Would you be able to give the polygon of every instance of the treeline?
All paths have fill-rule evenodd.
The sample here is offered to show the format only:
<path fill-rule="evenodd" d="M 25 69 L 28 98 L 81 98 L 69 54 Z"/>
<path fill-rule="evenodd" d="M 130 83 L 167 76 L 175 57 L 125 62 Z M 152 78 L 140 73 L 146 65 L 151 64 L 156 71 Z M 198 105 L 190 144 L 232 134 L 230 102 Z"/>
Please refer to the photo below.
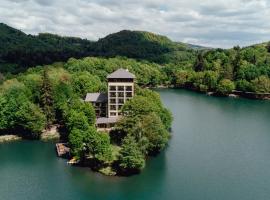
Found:
<path fill-rule="evenodd" d="M 169 130 L 172 121 L 172 117 L 169 111 L 163 106 L 157 93 L 140 87 L 153 86 L 161 84 L 164 80 L 165 73 L 161 72 L 160 66 L 156 64 L 138 62 L 132 59 L 120 58 L 114 58 L 106 59 L 90 57 L 78 60 L 73 58 L 65 63 L 56 63 L 50 66 L 42 66 L 28 69 L 27 71 L 5 81 L 0 87 L 0 134 L 17 133 L 26 138 L 38 139 L 44 129 L 49 129 L 54 125 L 60 125 L 62 132 L 61 137 L 69 143 L 73 157 L 82 164 L 89 166 L 93 169 L 111 175 L 126 175 L 137 173 L 144 168 L 146 157 L 156 154 L 166 147 L 169 137 Z M 110 135 L 102 132 L 97 132 L 95 125 L 96 116 L 92 105 L 83 101 L 87 92 L 96 92 L 107 91 L 106 75 L 121 67 L 126 67 L 131 71 L 136 74 L 137 80 L 136 93 L 135 97 L 124 105 L 122 111 L 124 116 L 118 124 L 115 130 Z"/>
<path fill-rule="evenodd" d="M 76 58 L 80 58 L 88 56 L 98 56 L 107 57 L 124 56 L 130 58 L 135 58 L 141 60 L 146 60 L 152 62 L 163 63 L 185 61 L 195 58 L 195 51 L 187 44 L 173 42 L 164 36 L 156 35 L 152 33 L 137 31 L 122 31 L 110 35 L 95 42 L 84 39 L 69 37 L 62 37 L 57 35 L 46 33 L 42 33 L 36 36 L 26 34 L 20 31 L 10 27 L 4 24 L 0 23 L 0 46 L 2 47 L 0 50 L 0 73 L 4 74 L 8 73 L 15 74 L 25 71 L 27 68 L 39 65 L 49 64 L 60 61 L 65 61 L 72 57 Z"/>
<path fill-rule="evenodd" d="M 76 57 L 78 58 L 87 56 L 92 54 L 93 42 L 90 41 L 72 37 L 61 37 L 57 35 L 45 33 L 40 34 L 36 36 L 31 35 L 27 35 L 19 30 L 12 28 L 4 24 L 0 23 L 0 47 L 1 45 L 0 54 L 0 73 L 10 73 L 15 74 L 26 70 L 27 68 L 36 66 L 37 65 L 50 64 L 57 61 L 64 61 L 71 57 Z"/>
<path fill-rule="evenodd" d="M 166 71 L 167 77 L 171 77 L 170 81 L 174 86 L 192 89 L 199 91 L 206 92 L 210 91 L 215 92 L 218 94 L 225 95 L 230 93 L 234 90 L 246 92 L 263 93 L 270 93 L 270 43 L 257 45 L 244 48 L 237 47 L 227 50 L 220 49 L 203 51 L 198 54 L 196 60 L 193 64 L 181 66 L 172 66 L 166 67 Z"/>

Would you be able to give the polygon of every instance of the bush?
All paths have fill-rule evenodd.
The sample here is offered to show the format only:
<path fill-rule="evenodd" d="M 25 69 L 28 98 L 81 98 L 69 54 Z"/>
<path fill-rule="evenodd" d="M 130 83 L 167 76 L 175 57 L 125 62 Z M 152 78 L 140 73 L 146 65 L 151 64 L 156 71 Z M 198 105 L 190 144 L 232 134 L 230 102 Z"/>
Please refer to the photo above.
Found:
<path fill-rule="evenodd" d="M 269 93 L 270 91 L 270 79 L 266 76 L 261 76 L 251 81 L 252 87 L 254 92 L 259 93 Z"/>
<path fill-rule="evenodd" d="M 217 92 L 222 95 L 226 95 L 230 93 L 235 89 L 235 85 L 234 84 L 231 80 L 227 79 L 224 79 L 220 81 L 217 87 Z"/>

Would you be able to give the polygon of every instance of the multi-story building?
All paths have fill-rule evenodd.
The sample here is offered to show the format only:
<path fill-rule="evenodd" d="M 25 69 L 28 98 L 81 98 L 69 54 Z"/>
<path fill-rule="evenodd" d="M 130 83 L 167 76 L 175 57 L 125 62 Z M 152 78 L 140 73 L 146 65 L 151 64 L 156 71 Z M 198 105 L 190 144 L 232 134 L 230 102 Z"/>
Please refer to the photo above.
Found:
<path fill-rule="evenodd" d="M 124 69 L 119 69 L 112 73 L 107 76 L 108 86 L 108 93 L 87 93 L 85 100 L 87 102 L 91 102 L 95 109 L 97 118 L 96 123 L 97 127 L 100 128 L 109 129 L 114 126 L 118 119 L 121 115 L 121 109 L 125 102 L 134 96 L 134 85 L 135 75 Z"/>
<path fill-rule="evenodd" d="M 120 69 L 107 76 L 108 84 L 108 117 L 117 117 L 121 115 L 120 111 L 122 106 L 123 106 L 126 101 L 134 96 L 134 82 L 135 76 L 131 73 L 124 69 Z"/>

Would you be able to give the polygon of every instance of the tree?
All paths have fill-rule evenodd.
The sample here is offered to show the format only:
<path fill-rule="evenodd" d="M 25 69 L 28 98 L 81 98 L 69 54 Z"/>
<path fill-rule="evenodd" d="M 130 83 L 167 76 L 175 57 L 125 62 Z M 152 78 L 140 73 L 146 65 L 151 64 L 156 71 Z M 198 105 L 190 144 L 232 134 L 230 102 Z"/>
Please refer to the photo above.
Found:
<path fill-rule="evenodd" d="M 17 117 L 16 124 L 19 126 L 23 127 L 25 130 L 30 131 L 30 134 L 29 134 L 31 138 L 38 138 L 40 135 L 45 126 L 45 121 L 46 119 L 44 114 L 43 114 L 41 109 L 37 106 L 28 101 L 21 104 L 20 103 L 20 108 L 16 113 L 16 119 Z"/>
<path fill-rule="evenodd" d="M 127 135 L 123 140 L 122 148 L 120 151 L 119 162 L 119 166 L 123 172 L 130 173 L 136 173 L 143 169 L 145 165 L 145 160 L 144 156 L 141 151 L 134 137 L 130 135 Z"/>
<path fill-rule="evenodd" d="M 145 115 L 152 112 L 157 112 L 157 114 L 160 110 L 160 107 L 152 101 L 146 97 L 140 96 L 136 96 L 132 98 L 132 99 L 125 103 L 125 104 L 122 109 L 123 114 L 126 116 L 136 116 Z"/>
<path fill-rule="evenodd" d="M 65 123 L 69 131 L 72 131 L 74 129 L 84 130 L 88 130 L 89 126 L 88 119 L 83 112 L 78 111 L 73 109 L 70 109 L 72 110 L 65 111 Z"/>
<path fill-rule="evenodd" d="M 176 85 L 177 87 L 181 87 L 185 86 L 185 85 L 188 80 L 188 75 L 189 75 L 188 71 L 184 70 L 179 70 L 181 71 L 176 72 L 175 76 L 176 80 Z"/>
<path fill-rule="evenodd" d="M 96 116 L 94 108 L 92 104 L 87 102 L 81 101 L 80 99 L 74 98 L 71 102 L 70 109 L 77 110 L 75 111 L 80 112 L 84 114 L 88 120 L 87 121 L 90 126 L 94 125 L 95 124 Z"/>
<path fill-rule="evenodd" d="M 168 143 L 169 135 L 169 134 L 158 115 L 154 113 L 151 113 L 150 115 L 144 116 L 140 124 L 138 132 L 139 130 L 141 137 L 143 137 L 147 138 L 147 142 L 144 142 L 144 144 L 147 144 L 146 150 L 148 155 L 149 154 L 154 154 L 161 151 L 166 145 Z"/>
<path fill-rule="evenodd" d="M 268 52 L 270 53 L 270 42 L 268 42 L 267 47 L 266 47 Z"/>
<path fill-rule="evenodd" d="M 217 85 L 218 79 L 218 74 L 216 72 L 212 71 L 205 71 L 203 79 L 203 84 L 207 86 L 209 88 L 207 89 L 214 90 L 215 90 Z"/>
<path fill-rule="evenodd" d="M 41 105 L 44 113 L 46 117 L 46 128 L 48 129 L 53 124 L 55 116 L 53 105 L 52 88 L 52 87 L 48 74 L 48 68 L 45 68 L 43 74 L 42 81 L 41 96 Z"/>
<path fill-rule="evenodd" d="M 240 54 L 241 48 L 239 46 L 235 46 L 237 47 L 234 47 L 235 52 L 236 50 L 236 55 L 233 61 L 233 73 L 235 79 L 237 75 L 240 68 L 241 62 L 241 52 Z"/>
<path fill-rule="evenodd" d="M 10 130 L 16 133 L 20 134 L 24 137 L 38 138 L 39 135 L 44 128 L 45 124 L 45 117 L 40 108 L 36 105 L 29 101 L 29 96 L 27 90 L 24 85 L 16 81 L 12 81 L 9 85 L 5 85 L 5 90 L 0 96 L 0 129 Z"/>
<path fill-rule="evenodd" d="M 101 88 L 103 87 L 101 82 L 98 76 L 90 74 L 91 73 L 84 71 L 86 72 L 81 72 L 73 74 L 72 77 L 72 85 L 76 93 L 81 97 L 85 97 L 87 93 L 92 92 L 98 92 L 103 89 Z"/>
<path fill-rule="evenodd" d="M 83 151 L 84 149 L 84 138 L 85 132 L 86 131 L 75 128 L 71 130 L 68 137 L 69 145 L 71 150 L 71 154 L 77 159 L 80 159 L 84 157 Z"/>
<path fill-rule="evenodd" d="M 71 149 L 71 151 L 72 155 L 81 160 L 88 158 L 89 159 L 96 159 L 94 160 L 102 163 L 111 161 L 112 157 L 112 151 L 110 145 L 110 141 L 109 137 L 107 133 L 98 133 L 95 128 L 95 127 L 90 126 L 89 125 L 87 129 L 80 129 L 76 128 L 72 129 L 69 135 L 69 142 Z"/>
<path fill-rule="evenodd" d="M 254 92 L 259 93 L 270 93 L 270 79 L 266 76 L 261 76 L 251 81 L 252 87 Z"/>
<path fill-rule="evenodd" d="M 244 79 L 242 79 L 236 82 L 236 89 L 241 91 L 248 92 L 252 91 L 251 83 Z"/>
<path fill-rule="evenodd" d="M 159 116 L 166 130 L 169 130 L 171 127 L 173 119 L 172 114 L 167 108 L 162 108 L 159 114 Z"/>
<path fill-rule="evenodd" d="M 204 57 L 204 53 L 202 52 L 200 52 L 197 57 L 197 58 L 196 62 L 194 66 L 194 70 L 197 72 L 202 71 L 205 69 L 206 69 L 206 62 Z"/>
<path fill-rule="evenodd" d="M 217 92 L 222 95 L 226 95 L 230 93 L 235 89 L 235 85 L 234 84 L 231 80 L 225 79 L 224 79 L 220 81 L 217 87 Z"/>
<path fill-rule="evenodd" d="M 110 144 L 110 139 L 108 134 L 107 133 L 97 132 L 95 128 L 96 127 L 89 127 L 84 138 L 85 148 L 86 155 L 92 157 L 98 161 L 101 162 L 110 162 L 112 158 L 112 152 Z"/>

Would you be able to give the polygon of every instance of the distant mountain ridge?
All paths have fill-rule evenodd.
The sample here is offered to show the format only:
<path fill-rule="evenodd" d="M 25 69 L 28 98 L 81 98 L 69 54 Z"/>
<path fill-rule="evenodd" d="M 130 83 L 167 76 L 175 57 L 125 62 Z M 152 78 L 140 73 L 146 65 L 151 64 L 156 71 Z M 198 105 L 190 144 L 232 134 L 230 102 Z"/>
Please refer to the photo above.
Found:
<path fill-rule="evenodd" d="M 17 73 L 26 69 L 37 65 L 50 64 L 57 61 L 65 61 L 71 57 L 79 58 L 89 56 L 101 56 L 105 57 L 126 56 L 124 57 L 146 60 L 152 62 L 156 62 L 161 64 L 171 62 L 183 61 L 189 59 L 195 55 L 195 50 L 201 49 L 200 47 L 183 43 L 171 41 L 168 37 L 144 31 L 133 31 L 125 30 L 115 33 L 109 35 L 96 41 L 90 41 L 90 40 L 73 37 L 64 37 L 48 33 L 41 33 L 36 36 L 32 35 L 28 35 L 21 31 L 0 22 L 0 72 L 5 72 Z"/>

